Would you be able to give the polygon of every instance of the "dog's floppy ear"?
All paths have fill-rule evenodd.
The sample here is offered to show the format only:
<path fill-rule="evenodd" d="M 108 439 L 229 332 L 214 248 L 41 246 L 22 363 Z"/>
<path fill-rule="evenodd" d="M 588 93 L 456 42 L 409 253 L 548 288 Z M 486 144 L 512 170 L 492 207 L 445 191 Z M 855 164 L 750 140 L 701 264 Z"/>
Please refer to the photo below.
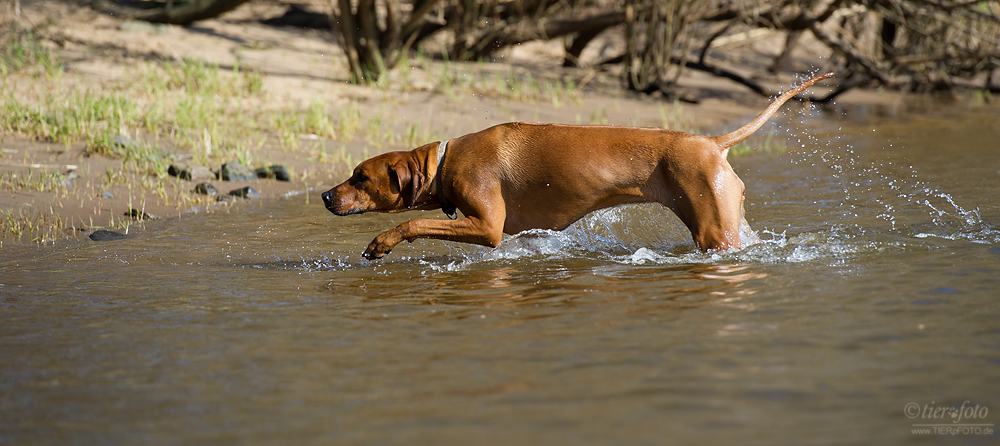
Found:
<path fill-rule="evenodd" d="M 390 167 L 390 179 L 394 180 L 407 208 L 412 207 L 416 201 L 419 194 L 422 189 L 425 177 L 417 164 L 414 160 L 400 161 Z"/>

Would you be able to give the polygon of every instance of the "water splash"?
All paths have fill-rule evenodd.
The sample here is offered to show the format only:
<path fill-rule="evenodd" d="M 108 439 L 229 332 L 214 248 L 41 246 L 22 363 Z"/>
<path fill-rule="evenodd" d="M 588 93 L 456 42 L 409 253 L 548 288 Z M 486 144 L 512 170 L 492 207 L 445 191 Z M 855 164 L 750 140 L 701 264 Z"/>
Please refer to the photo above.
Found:
<path fill-rule="evenodd" d="M 834 205 L 836 218 L 828 222 L 832 227 L 857 225 L 858 221 L 862 222 L 864 232 L 882 236 L 904 239 L 911 244 L 917 239 L 936 238 L 950 240 L 963 240 L 975 243 L 1000 243 L 1000 228 L 982 219 L 978 208 L 967 209 L 958 203 L 952 195 L 922 180 L 916 169 L 910 165 L 901 165 L 887 158 L 882 152 L 894 148 L 891 142 L 885 141 L 880 145 L 872 135 L 847 135 L 839 127 L 833 135 L 814 130 L 818 127 L 816 114 L 809 109 L 786 129 L 802 150 L 790 153 L 792 165 L 807 166 L 815 171 L 825 171 L 840 190 L 841 199 Z M 884 221 L 888 227 L 878 227 L 868 222 L 873 220 Z M 864 150 L 856 150 L 852 140 L 867 145 Z"/>
<path fill-rule="evenodd" d="M 328 271 L 362 268 L 391 268 L 395 265 L 421 264 L 428 273 L 461 271 L 490 265 L 574 260 L 625 265 L 722 264 L 769 264 L 819 262 L 845 263 L 860 257 L 892 252 L 931 249 L 937 240 L 966 241 L 976 243 L 1000 243 L 1000 229 L 980 219 L 978 210 L 965 210 L 951 196 L 916 182 L 906 187 L 901 180 L 890 176 L 877 177 L 872 173 L 886 167 L 850 170 L 851 160 L 842 163 L 829 165 L 832 170 L 839 167 L 846 182 L 840 207 L 846 208 L 844 212 L 828 214 L 819 224 L 827 229 L 801 231 L 769 229 L 766 223 L 759 232 L 751 233 L 761 241 L 740 251 L 701 253 L 694 245 L 686 228 L 669 210 L 658 205 L 629 205 L 594 212 L 564 231 L 530 230 L 508 237 L 496 249 L 456 243 L 445 243 L 449 253 L 442 253 L 438 242 L 427 242 L 428 249 L 409 256 L 394 255 L 372 263 L 355 256 L 339 256 L 271 262 L 272 268 L 276 265 L 307 271 Z M 886 221 L 886 228 L 856 222 L 872 222 L 877 220 Z M 797 212 L 808 213 L 804 207 Z"/>

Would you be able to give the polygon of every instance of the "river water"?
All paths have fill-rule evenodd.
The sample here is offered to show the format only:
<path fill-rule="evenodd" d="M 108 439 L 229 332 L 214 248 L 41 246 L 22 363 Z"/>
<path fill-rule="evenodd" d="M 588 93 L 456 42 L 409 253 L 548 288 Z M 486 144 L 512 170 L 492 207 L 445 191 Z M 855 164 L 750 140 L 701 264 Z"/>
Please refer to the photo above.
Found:
<path fill-rule="evenodd" d="M 212 443 L 335 444 L 563 444 L 774 443 L 869 444 L 926 443 L 996 444 L 1000 403 L 1000 108 L 940 107 L 887 114 L 880 107 L 809 111 L 790 107 L 777 132 L 789 140 L 786 152 L 757 151 L 731 160 L 747 187 L 747 219 L 765 242 L 737 253 L 699 254 L 678 219 L 655 205 L 629 206 L 594 213 L 564 232 L 534 231 L 509 237 L 496 250 L 435 241 L 399 245 L 384 261 L 366 262 L 359 254 L 377 233 L 416 216 L 445 218 L 439 212 L 334 217 L 324 209 L 317 194 L 254 202 L 238 212 L 215 211 L 150 222 L 121 241 L 69 241 L 50 246 L 5 246 L 0 261 L 0 444 L 187 444 Z"/>

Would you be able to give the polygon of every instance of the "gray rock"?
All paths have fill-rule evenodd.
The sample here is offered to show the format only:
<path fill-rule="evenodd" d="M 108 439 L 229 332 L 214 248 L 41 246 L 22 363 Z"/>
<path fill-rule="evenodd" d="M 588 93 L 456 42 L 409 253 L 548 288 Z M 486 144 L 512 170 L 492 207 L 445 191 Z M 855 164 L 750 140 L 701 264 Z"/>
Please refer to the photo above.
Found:
<path fill-rule="evenodd" d="M 194 187 L 194 192 L 199 194 L 211 196 L 215 196 L 219 194 L 219 190 L 209 183 L 200 183 Z"/>
<path fill-rule="evenodd" d="M 257 179 L 256 172 L 236 161 L 232 161 L 224 164 L 220 169 L 219 174 L 219 178 L 226 181 L 251 181 Z"/>
<path fill-rule="evenodd" d="M 211 179 L 215 178 L 215 174 L 208 168 L 203 166 L 192 166 L 188 171 L 182 172 L 180 178 L 191 181 L 202 181 Z"/>
<path fill-rule="evenodd" d="M 102 191 L 101 193 L 101 197 L 104 199 L 113 199 L 116 197 L 115 196 L 112 192 L 108 191 Z"/>
<path fill-rule="evenodd" d="M 228 193 L 228 195 L 237 197 L 246 198 L 258 198 L 261 196 L 259 192 L 249 186 L 247 186 L 242 188 L 233 190 Z"/>
<path fill-rule="evenodd" d="M 255 170 L 257 177 L 274 179 L 281 181 L 290 182 L 290 177 L 286 168 L 282 165 L 272 165 L 268 167 L 262 167 Z"/>
<path fill-rule="evenodd" d="M 71 188 L 75 187 L 75 180 L 79 178 L 79 175 L 71 171 L 66 174 L 59 175 L 45 181 L 46 187 L 53 188 Z"/>
<path fill-rule="evenodd" d="M 127 147 L 135 145 L 135 142 L 130 138 L 123 135 L 119 134 L 114 136 L 112 143 L 116 146 L 123 147 Z"/>
<path fill-rule="evenodd" d="M 89 238 L 94 241 L 99 241 L 116 240 L 123 239 L 127 236 L 120 232 L 109 230 L 103 229 L 99 229 L 90 234 Z"/>
<path fill-rule="evenodd" d="M 209 168 L 202 166 L 191 166 L 185 163 L 182 162 L 171 164 L 168 169 L 168 174 L 184 180 L 195 181 L 202 181 L 216 178 L 215 175 Z"/>

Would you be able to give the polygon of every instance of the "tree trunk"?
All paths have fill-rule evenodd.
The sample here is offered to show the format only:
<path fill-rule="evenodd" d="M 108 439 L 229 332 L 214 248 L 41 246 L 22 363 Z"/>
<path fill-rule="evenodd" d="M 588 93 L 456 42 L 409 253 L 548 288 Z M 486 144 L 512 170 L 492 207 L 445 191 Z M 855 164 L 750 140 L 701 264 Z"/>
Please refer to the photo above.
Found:
<path fill-rule="evenodd" d="M 650 6 L 646 7 L 646 1 L 638 0 L 628 0 L 625 7 L 626 51 L 623 63 L 627 86 L 632 90 L 649 93 L 658 90 L 671 91 L 672 84 L 667 77 L 673 54 L 683 40 L 683 35 L 691 24 L 699 19 L 706 3 L 681 0 L 654 0 Z"/>
<path fill-rule="evenodd" d="M 792 30 L 787 33 L 785 45 L 783 51 L 773 61 L 768 70 L 775 75 L 785 69 L 791 57 L 791 54 L 798 42 L 804 32 L 803 30 Z"/>
<path fill-rule="evenodd" d="M 330 0 L 332 9 L 331 24 L 334 32 L 340 34 L 342 38 L 341 44 L 347 58 L 352 82 L 359 83 L 375 83 L 399 62 L 401 57 L 422 34 L 422 27 L 425 21 L 424 17 L 439 0 L 426 0 L 414 3 L 414 11 L 405 21 L 402 16 L 398 0 L 382 0 L 385 11 L 384 27 L 380 26 L 376 0 L 357 0 L 356 6 L 349 0 Z"/>
<path fill-rule="evenodd" d="M 591 41 L 606 28 L 595 28 L 579 32 L 572 38 L 572 42 L 566 49 L 566 54 L 564 58 L 563 67 L 576 67 L 580 66 L 580 56 L 587 45 Z"/>

